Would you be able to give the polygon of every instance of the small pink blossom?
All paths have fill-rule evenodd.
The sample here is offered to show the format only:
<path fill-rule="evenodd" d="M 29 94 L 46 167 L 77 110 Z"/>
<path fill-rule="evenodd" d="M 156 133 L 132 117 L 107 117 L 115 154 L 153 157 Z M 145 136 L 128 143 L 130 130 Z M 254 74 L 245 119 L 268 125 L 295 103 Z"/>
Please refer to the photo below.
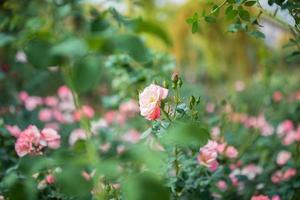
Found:
<path fill-rule="evenodd" d="M 117 153 L 120 154 L 124 153 L 126 149 L 124 145 L 118 145 L 117 148 Z"/>
<path fill-rule="evenodd" d="M 49 174 L 51 175 L 47 175 L 46 178 L 46 183 L 50 185 L 55 183 L 55 179 L 53 175 Z"/>
<path fill-rule="evenodd" d="M 272 99 L 273 97 L 274 102 L 280 102 L 282 99 L 282 93 L 279 91 L 275 91 L 273 94 Z"/>
<path fill-rule="evenodd" d="M 27 99 L 29 96 L 27 92 L 25 91 L 21 91 L 18 96 L 20 101 L 24 103 Z"/>
<path fill-rule="evenodd" d="M 133 117 L 139 112 L 139 108 L 138 103 L 134 100 L 129 100 L 129 101 L 122 103 L 119 107 L 119 109 L 120 113 L 121 113 L 127 117 Z"/>
<path fill-rule="evenodd" d="M 278 170 L 271 176 L 271 179 L 272 183 L 277 184 L 281 182 L 283 174 L 282 171 Z"/>
<path fill-rule="evenodd" d="M 57 132 L 56 130 L 49 128 L 44 128 L 41 132 L 41 136 L 40 143 L 43 145 L 47 145 L 48 147 L 52 149 L 56 149 L 60 147 L 60 141 L 61 137 Z"/>
<path fill-rule="evenodd" d="M 217 149 L 218 147 L 218 143 L 210 140 L 206 145 L 201 148 L 200 149 L 199 153 L 197 157 L 197 159 L 200 165 L 203 165 L 211 169 L 212 171 L 217 167 L 218 163 L 216 160 L 218 155 Z"/>
<path fill-rule="evenodd" d="M 261 167 L 254 164 L 250 164 L 246 165 L 241 171 L 241 174 L 247 176 L 249 180 L 253 180 L 255 177 L 263 172 L 263 169 Z"/>
<path fill-rule="evenodd" d="M 74 130 L 73 130 L 69 137 L 69 143 L 72 147 L 78 140 L 84 140 L 88 137 L 87 136 L 84 130 L 80 129 L 76 129 Z"/>
<path fill-rule="evenodd" d="M 64 100 L 71 100 L 73 99 L 71 90 L 66 86 L 62 86 L 60 87 L 59 87 L 57 92 L 59 97 Z"/>
<path fill-rule="evenodd" d="M 216 127 L 213 127 L 210 134 L 213 139 L 218 139 L 220 135 L 220 128 L 218 126 L 214 126 Z"/>
<path fill-rule="evenodd" d="M 99 146 L 101 147 L 99 147 L 102 152 L 107 152 L 111 147 L 111 143 L 105 143 L 101 145 Z"/>
<path fill-rule="evenodd" d="M 229 146 L 226 148 L 225 155 L 229 158 L 236 158 L 238 155 L 238 151 L 235 147 L 231 146 Z"/>
<path fill-rule="evenodd" d="M 137 130 L 133 129 L 130 130 L 126 133 L 123 135 L 122 135 L 121 139 L 124 141 L 132 143 L 137 143 L 140 139 L 140 134 Z"/>
<path fill-rule="evenodd" d="M 295 136 L 296 138 L 296 133 L 293 131 L 288 131 L 290 132 L 286 133 L 285 137 L 283 138 L 282 143 L 283 145 L 287 146 L 293 143 L 294 143 L 295 139 L 296 139 Z"/>
<path fill-rule="evenodd" d="M 278 136 L 282 137 L 283 136 L 294 129 L 294 126 L 292 121 L 290 120 L 286 120 L 284 121 L 280 124 L 279 125 L 277 128 L 277 132 Z"/>
<path fill-rule="evenodd" d="M 296 169 L 292 168 L 290 168 L 286 170 L 283 174 L 282 180 L 286 180 L 284 181 L 288 180 L 293 177 L 296 176 Z"/>
<path fill-rule="evenodd" d="M 56 130 L 57 132 L 60 128 L 59 123 L 53 122 L 51 123 L 46 123 L 44 127 L 46 128 L 50 128 Z"/>
<path fill-rule="evenodd" d="M 213 113 L 215 110 L 215 104 L 214 104 L 210 102 L 206 104 L 206 111 L 209 113 Z"/>
<path fill-rule="evenodd" d="M 227 188 L 228 187 L 226 182 L 223 180 L 221 180 L 217 182 L 217 186 L 220 190 L 225 191 Z"/>
<path fill-rule="evenodd" d="M 257 196 L 253 196 L 252 195 L 251 200 L 270 200 L 268 196 L 264 195 L 255 195 Z"/>
<path fill-rule="evenodd" d="M 160 105 L 161 101 L 167 97 L 168 93 L 168 89 L 162 87 L 154 84 L 151 84 L 151 85 L 145 88 L 142 93 L 139 94 L 139 102 L 141 115 L 145 117 L 146 119 L 150 120 L 154 120 L 159 118 L 160 116 Z"/>
<path fill-rule="evenodd" d="M 281 200 L 280 196 L 279 195 L 275 195 L 271 197 L 273 198 L 270 200 Z"/>
<path fill-rule="evenodd" d="M 245 83 L 243 81 L 239 80 L 235 82 L 235 90 L 238 92 L 240 92 L 244 90 L 245 88 Z"/>
<path fill-rule="evenodd" d="M 47 122 L 51 120 L 52 118 L 52 111 L 50 109 L 46 108 L 43 109 L 42 108 L 39 112 L 38 116 L 39 120 L 43 122 Z"/>
<path fill-rule="evenodd" d="M 17 61 L 21 63 L 26 63 L 27 62 L 27 58 L 26 54 L 22 51 L 18 51 L 15 56 L 16 61 Z"/>
<path fill-rule="evenodd" d="M 280 151 L 277 156 L 277 157 L 276 161 L 278 165 L 285 165 L 291 157 L 291 153 L 287 151 Z"/>
<path fill-rule="evenodd" d="M 30 153 L 32 148 L 30 143 L 24 140 L 17 140 L 15 144 L 15 150 L 18 156 L 21 157 L 22 157 Z"/>
<path fill-rule="evenodd" d="M 20 128 L 16 125 L 7 125 L 5 126 L 7 130 L 8 130 L 10 134 L 16 138 L 18 138 L 21 132 Z"/>
<path fill-rule="evenodd" d="M 52 96 L 49 96 L 45 98 L 44 101 L 45 105 L 49 106 L 50 107 L 54 107 L 58 105 L 58 99 L 57 98 Z"/>
<path fill-rule="evenodd" d="M 37 106 L 42 105 L 42 98 L 34 96 L 29 96 L 25 101 L 25 108 L 30 111 L 34 110 Z"/>
<path fill-rule="evenodd" d="M 83 116 L 89 119 L 93 117 L 94 115 L 94 109 L 92 107 L 87 105 L 83 105 L 81 109 L 80 110 L 75 112 L 74 115 L 74 119 L 78 121 L 79 121 Z"/>

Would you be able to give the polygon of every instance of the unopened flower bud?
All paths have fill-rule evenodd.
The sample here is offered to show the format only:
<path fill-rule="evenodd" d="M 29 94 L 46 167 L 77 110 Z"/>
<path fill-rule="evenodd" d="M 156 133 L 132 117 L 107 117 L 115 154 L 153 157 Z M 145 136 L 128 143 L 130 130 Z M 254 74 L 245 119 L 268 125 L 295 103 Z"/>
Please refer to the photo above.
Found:
<path fill-rule="evenodd" d="M 178 84 L 180 88 L 183 84 L 183 82 L 181 78 L 179 78 L 178 83 Z"/>
<path fill-rule="evenodd" d="M 164 88 L 168 88 L 169 87 L 169 83 L 165 80 L 164 79 L 163 84 Z"/>
<path fill-rule="evenodd" d="M 171 78 L 173 83 L 177 84 L 177 83 L 179 79 L 178 73 L 174 73 L 172 74 L 172 78 Z"/>

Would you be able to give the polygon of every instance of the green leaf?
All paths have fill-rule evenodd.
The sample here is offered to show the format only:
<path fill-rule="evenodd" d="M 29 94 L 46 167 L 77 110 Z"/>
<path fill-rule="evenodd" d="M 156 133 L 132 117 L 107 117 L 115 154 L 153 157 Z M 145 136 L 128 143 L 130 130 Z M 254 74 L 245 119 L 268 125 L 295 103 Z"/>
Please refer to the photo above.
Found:
<path fill-rule="evenodd" d="M 142 40 L 138 37 L 134 35 L 124 34 L 122 35 L 115 35 L 111 37 L 109 41 L 106 45 L 108 45 L 108 48 L 112 48 L 112 50 L 116 53 L 123 53 L 127 54 L 137 61 L 142 62 L 147 62 L 149 59 L 149 53 L 147 48 Z"/>
<path fill-rule="evenodd" d="M 200 124 L 200 122 L 177 122 L 177 125 L 173 124 L 170 128 L 168 132 L 164 135 L 162 139 L 163 143 L 170 144 L 168 145 L 176 144 L 180 146 L 193 146 L 198 148 L 199 147 L 205 144 L 209 138 L 209 133 L 206 127 Z"/>
<path fill-rule="evenodd" d="M 248 1 L 244 3 L 244 5 L 250 7 L 254 5 L 255 3 L 256 5 L 256 1 Z"/>
<path fill-rule="evenodd" d="M 124 195 L 124 199 L 133 200 L 169 200 L 170 198 L 170 192 L 168 188 L 164 186 L 163 182 L 157 178 L 156 179 L 155 174 L 146 173 L 142 173 L 142 174 L 135 175 L 131 175 L 125 178 L 123 182 L 121 187 Z"/>
<path fill-rule="evenodd" d="M 39 68 L 43 68 L 51 66 L 53 61 L 53 57 L 51 55 L 50 51 L 51 45 L 48 41 L 41 39 L 34 39 L 36 40 L 31 40 L 27 45 L 25 49 L 28 61 L 36 67 Z"/>
<path fill-rule="evenodd" d="M 82 56 L 86 54 L 88 50 L 86 45 L 84 41 L 81 39 L 73 38 L 72 38 L 65 40 L 58 44 L 51 49 L 51 53 L 54 55 L 62 56 L 73 57 Z"/>
<path fill-rule="evenodd" d="M 212 16 L 207 16 L 204 18 L 206 22 L 211 23 L 215 23 L 216 22 L 216 18 Z"/>
<path fill-rule="evenodd" d="M 246 21 L 250 21 L 250 16 L 249 12 L 243 9 L 239 9 L 239 15 L 241 18 L 242 19 Z"/>
<path fill-rule="evenodd" d="M 238 12 L 237 10 L 232 10 L 228 11 L 228 12 L 226 16 L 227 19 L 230 20 L 237 16 Z"/>
<path fill-rule="evenodd" d="M 199 24 L 198 21 L 194 21 L 196 22 L 193 22 L 192 27 L 192 33 L 196 33 L 197 32 L 199 28 Z"/>
<path fill-rule="evenodd" d="M 83 59 L 78 62 L 74 67 L 74 73 L 73 77 L 76 91 L 80 93 L 88 91 L 94 87 L 97 84 L 101 74 L 101 60 L 97 57 L 93 57 L 89 56 L 89 57 Z"/>
<path fill-rule="evenodd" d="M 188 24 L 192 24 L 194 22 L 193 18 L 187 18 L 186 21 Z"/>
<path fill-rule="evenodd" d="M 231 5 L 227 7 L 225 11 L 225 13 L 226 15 L 233 10 L 233 6 Z"/>
<path fill-rule="evenodd" d="M 264 33 L 261 32 L 257 30 L 251 32 L 248 34 L 256 38 L 265 38 L 265 37 Z"/>
<path fill-rule="evenodd" d="M 13 36 L 5 34 L 6 33 L 0 33 L 0 47 L 5 45 L 13 41 L 14 41 L 15 38 Z"/>

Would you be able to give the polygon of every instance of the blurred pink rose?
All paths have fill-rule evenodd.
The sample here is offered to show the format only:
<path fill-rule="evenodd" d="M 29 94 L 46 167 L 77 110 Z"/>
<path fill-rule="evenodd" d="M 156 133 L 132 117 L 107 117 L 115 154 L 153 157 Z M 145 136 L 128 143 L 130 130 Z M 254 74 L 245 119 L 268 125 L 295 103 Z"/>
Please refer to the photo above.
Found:
<path fill-rule="evenodd" d="M 290 168 L 286 170 L 283 174 L 282 180 L 286 180 L 284 181 L 288 180 L 293 177 L 296 176 L 296 169 L 292 168 Z"/>
<path fill-rule="evenodd" d="M 154 120 L 159 118 L 160 116 L 160 105 L 161 101 L 167 97 L 168 93 L 168 89 L 166 89 L 157 85 L 153 84 L 151 84 L 151 85 L 145 88 L 142 93 L 139 94 L 139 102 L 141 115 L 145 117 L 146 119 L 150 120 Z"/>
<path fill-rule="evenodd" d="M 57 132 L 60 128 L 60 127 L 59 123 L 53 122 L 51 123 L 46 123 L 44 127 L 46 128 L 50 128 L 56 130 Z"/>
<path fill-rule="evenodd" d="M 52 118 L 52 111 L 50 109 L 46 108 L 43 109 L 42 108 L 39 112 L 38 116 L 39 120 L 43 122 L 47 122 L 51 120 Z"/>
<path fill-rule="evenodd" d="M 271 176 L 271 179 L 272 183 L 277 184 L 281 182 L 283 174 L 282 171 L 278 170 Z"/>
<path fill-rule="evenodd" d="M 277 156 L 277 159 L 276 160 L 278 165 L 285 165 L 291 157 L 291 153 L 287 151 L 280 151 Z"/>
<path fill-rule="evenodd" d="M 213 103 L 209 102 L 206 104 L 206 111 L 209 113 L 213 113 L 215 110 L 215 105 Z"/>
<path fill-rule="evenodd" d="M 219 154 L 220 152 L 220 154 L 224 153 L 225 150 L 227 145 L 226 143 L 222 143 L 218 144 L 217 150 Z"/>
<path fill-rule="evenodd" d="M 103 152 L 107 152 L 111 147 L 111 143 L 107 143 L 109 142 L 105 143 L 101 145 L 100 145 L 99 149 Z"/>
<path fill-rule="evenodd" d="M 217 186 L 220 190 L 225 191 L 227 188 L 227 183 L 223 180 L 221 180 L 217 182 Z"/>
<path fill-rule="evenodd" d="M 94 115 L 94 110 L 91 106 L 87 105 L 83 105 L 80 110 L 75 112 L 74 115 L 74 119 L 78 121 L 84 116 L 85 117 L 89 119 L 93 117 Z"/>
<path fill-rule="evenodd" d="M 73 99 L 71 90 L 66 86 L 62 86 L 60 87 L 59 87 L 57 92 L 59 97 L 64 100 L 71 100 Z"/>
<path fill-rule="evenodd" d="M 249 180 L 253 180 L 255 177 L 263 172 L 263 169 L 261 167 L 251 163 L 251 164 L 246 165 L 241 171 L 241 174 L 247 176 Z"/>
<path fill-rule="evenodd" d="M 281 122 L 277 128 L 277 134 L 281 137 L 283 136 L 294 129 L 294 126 L 292 121 L 290 120 L 286 120 L 282 122 L 282 124 Z"/>
<path fill-rule="evenodd" d="M 282 99 L 282 93 L 280 91 L 276 91 L 274 92 L 272 97 L 275 102 L 280 102 Z"/>
<path fill-rule="evenodd" d="M 212 129 L 210 134 L 213 139 L 218 139 L 220 135 L 220 128 L 218 126 L 214 126 Z"/>
<path fill-rule="evenodd" d="M 262 195 L 255 195 L 257 196 L 253 196 L 252 195 L 251 200 L 270 200 L 268 196 Z"/>
<path fill-rule="evenodd" d="M 55 179 L 53 175 L 49 174 L 51 175 L 47 175 L 45 181 L 46 179 L 46 183 L 50 185 L 55 183 Z"/>
<path fill-rule="evenodd" d="M 58 105 L 58 99 L 57 98 L 52 96 L 49 96 L 45 98 L 44 101 L 45 105 L 49 106 L 50 107 L 54 107 Z"/>
<path fill-rule="evenodd" d="M 238 155 L 238 151 L 235 147 L 231 146 L 229 146 L 226 148 L 225 155 L 229 158 L 236 158 Z"/>
<path fill-rule="evenodd" d="M 230 173 L 229 177 L 232 183 L 232 185 L 236 187 L 237 185 L 238 187 L 238 180 L 234 174 L 235 173 Z"/>
<path fill-rule="evenodd" d="M 213 171 L 214 171 L 216 167 L 218 167 L 217 157 L 218 155 L 217 149 L 218 147 L 218 143 L 210 140 L 206 145 L 201 148 L 200 149 L 199 153 L 197 157 L 197 159 L 200 165 L 203 165 L 209 168 Z"/>
<path fill-rule="evenodd" d="M 61 137 L 57 132 L 56 130 L 49 128 L 44 128 L 41 132 L 41 136 L 40 143 L 45 146 L 45 145 L 52 149 L 56 149 L 60 147 L 60 141 Z"/>
<path fill-rule="evenodd" d="M 22 51 L 18 51 L 15 56 L 16 61 L 17 61 L 21 63 L 26 63 L 27 62 L 27 58 L 26 54 Z"/>
<path fill-rule="evenodd" d="M 18 138 L 21 132 L 20 128 L 16 125 L 7 125 L 5 126 L 9 133 L 13 136 L 17 138 Z"/>
<path fill-rule="evenodd" d="M 279 195 L 275 195 L 271 197 L 273 198 L 270 200 L 281 200 L 280 196 Z"/>
<path fill-rule="evenodd" d="M 122 103 L 119 107 L 119 109 L 120 113 L 121 113 L 127 117 L 133 117 L 139 112 L 139 108 L 138 103 L 134 100 L 129 100 L 129 101 Z"/>
<path fill-rule="evenodd" d="M 25 108 L 30 111 L 34 110 L 37 106 L 42 105 L 42 98 L 34 96 L 29 96 L 25 101 Z"/>
<path fill-rule="evenodd" d="M 235 82 L 235 90 L 238 92 L 240 92 L 244 90 L 245 88 L 245 83 L 243 81 L 239 80 Z"/>
<path fill-rule="evenodd" d="M 134 129 L 129 130 L 128 132 L 121 136 L 121 139 L 124 141 L 132 143 L 137 143 L 140 139 L 140 132 L 139 132 L 136 130 Z"/>
<path fill-rule="evenodd" d="M 20 101 L 24 103 L 27 99 L 29 96 L 27 92 L 25 91 L 21 91 L 18 96 Z"/>
<path fill-rule="evenodd" d="M 69 137 L 69 143 L 72 147 L 78 140 L 84 140 L 88 137 L 87 136 L 84 130 L 80 129 L 76 129 L 72 131 Z"/>
<path fill-rule="evenodd" d="M 19 157 L 22 157 L 30 153 L 35 150 L 34 147 L 39 145 L 40 139 L 40 135 L 39 131 L 36 126 L 32 125 L 29 125 L 25 130 L 20 133 L 15 144 L 15 150 Z"/>
<path fill-rule="evenodd" d="M 120 154 L 124 153 L 126 149 L 124 145 L 118 145 L 117 148 L 117 153 Z"/>
<path fill-rule="evenodd" d="M 294 143 L 294 142 L 296 138 L 294 137 L 296 137 L 296 133 L 293 131 L 289 131 L 285 136 L 282 141 L 282 144 L 286 146 L 290 145 L 290 144 Z"/>

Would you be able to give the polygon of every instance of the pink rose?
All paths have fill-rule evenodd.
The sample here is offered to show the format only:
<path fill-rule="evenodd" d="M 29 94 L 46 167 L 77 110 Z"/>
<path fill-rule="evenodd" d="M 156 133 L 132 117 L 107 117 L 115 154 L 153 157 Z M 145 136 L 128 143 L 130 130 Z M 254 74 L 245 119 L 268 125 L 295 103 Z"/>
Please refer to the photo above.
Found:
<path fill-rule="evenodd" d="M 51 175 L 47 175 L 45 181 L 46 179 L 46 183 L 50 185 L 55 183 L 55 179 L 53 175 L 49 174 Z"/>
<path fill-rule="evenodd" d="M 200 149 L 199 153 L 197 157 L 197 159 L 200 165 L 203 165 L 209 168 L 213 171 L 217 167 L 218 163 L 216 160 L 218 155 L 217 149 L 218 147 L 218 143 L 214 141 L 208 141 L 208 143 Z"/>
<path fill-rule="evenodd" d="M 290 168 L 284 172 L 283 175 L 282 180 L 286 180 L 284 181 L 288 180 L 293 177 L 296 176 L 296 169 L 292 168 Z"/>
<path fill-rule="evenodd" d="M 221 180 L 217 182 L 217 186 L 220 190 L 225 191 L 227 188 L 227 183 L 223 180 Z"/>
<path fill-rule="evenodd" d="M 51 120 L 52 118 L 52 111 L 50 109 L 44 108 L 46 109 L 41 109 L 39 112 L 39 113 L 38 117 L 40 121 L 45 122 L 47 122 Z"/>
<path fill-rule="evenodd" d="M 142 93 L 139 94 L 139 102 L 141 115 L 145 117 L 146 119 L 150 120 L 154 120 L 159 118 L 160 116 L 160 105 L 161 101 L 167 97 L 168 93 L 168 89 L 166 89 L 157 85 L 153 84 L 151 84 L 151 85 L 145 88 Z"/>
<path fill-rule="evenodd" d="M 105 143 L 101 145 L 100 145 L 99 149 L 103 152 L 107 152 L 111 147 L 111 143 Z"/>
<path fill-rule="evenodd" d="M 288 131 L 290 132 L 286 133 L 285 137 L 283 138 L 282 143 L 283 145 L 287 146 L 293 143 L 294 143 L 294 142 L 296 138 L 296 133 L 293 131 Z"/>
<path fill-rule="evenodd" d="M 25 100 L 25 108 L 30 111 L 34 110 L 37 106 L 42 105 L 42 99 L 40 97 L 30 96 Z"/>
<path fill-rule="evenodd" d="M 60 87 L 59 87 L 57 92 L 59 97 L 64 100 L 71 100 L 73 99 L 71 90 L 66 86 L 62 86 Z"/>
<path fill-rule="evenodd" d="M 278 165 L 282 165 L 286 164 L 291 157 L 291 153 L 287 151 L 280 151 L 277 156 L 277 160 L 276 160 Z"/>
<path fill-rule="evenodd" d="M 56 130 L 49 128 L 44 128 L 41 132 L 41 139 L 40 143 L 45 146 L 47 146 L 52 149 L 56 149 L 60 147 L 60 141 L 61 137 L 57 132 Z"/>
<path fill-rule="evenodd" d="M 84 116 L 89 119 L 93 117 L 94 115 L 94 110 L 91 106 L 85 105 L 83 105 L 80 110 L 74 113 L 74 116 L 75 120 L 79 121 L 83 116 Z"/>
<path fill-rule="evenodd" d="M 69 143 L 71 146 L 75 144 L 78 140 L 84 140 L 88 137 L 87 136 L 84 130 L 80 129 L 77 129 L 73 130 L 69 138 Z"/>
<path fill-rule="evenodd" d="M 275 195 L 271 197 L 273 198 L 270 200 L 281 200 L 280 196 L 279 195 Z"/>
<path fill-rule="evenodd" d="M 8 130 L 11 135 L 17 138 L 18 138 L 21 132 L 20 128 L 18 126 L 14 125 L 7 125 L 5 126 L 7 130 Z"/>
<path fill-rule="evenodd" d="M 49 106 L 50 107 L 54 107 L 58 105 L 58 99 L 57 98 L 52 96 L 49 96 L 44 99 L 45 105 Z"/>
<path fill-rule="evenodd" d="M 21 157 L 22 157 L 30 153 L 32 148 L 30 143 L 24 140 L 17 140 L 15 144 L 15 150 L 18 156 Z"/>
<path fill-rule="evenodd" d="M 278 170 L 271 176 L 271 179 L 272 183 L 277 184 L 281 182 L 283 174 L 282 171 Z"/>
<path fill-rule="evenodd" d="M 282 93 L 280 91 L 276 91 L 274 92 L 272 97 L 275 102 L 280 102 L 282 98 Z"/>
<path fill-rule="evenodd" d="M 252 195 L 251 200 L 270 200 L 268 196 L 262 195 L 255 195 L 257 196 L 253 196 Z"/>
<path fill-rule="evenodd" d="M 29 96 L 27 92 L 25 91 L 21 91 L 18 96 L 20 101 L 24 103 Z"/>
<path fill-rule="evenodd" d="M 26 54 L 22 51 L 18 51 L 15 56 L 16 61 L 17 61 L 21 63 L 26 63 L 27 62 L 27 58 Z"/>
<path fill-rule="evenodd" d="M 228 158 L 236 158 L 238 156 L 238 152 L 236 148 L 232 146 L 228 146 L 226 149 L 225 154 Z"/>
<path fill-rule="evenodd" d="M 290 120 L 286 120 L 280 124 L 279 125 L 277 128 L 277 133 L 279 136 L 280 137 L 281 137 L 294 129 L 294 126 L 292 121 Z"/>
<path fill-rule="evenodd" d="M 30 125 L 25 130 L 20 133 L 15 144 L 15 150 L 19 157 L 22 157 L 34 151 L 34 147 L 39 145 L 40 139 L 40 135 L 39 131 L 36 126 Z"/>

